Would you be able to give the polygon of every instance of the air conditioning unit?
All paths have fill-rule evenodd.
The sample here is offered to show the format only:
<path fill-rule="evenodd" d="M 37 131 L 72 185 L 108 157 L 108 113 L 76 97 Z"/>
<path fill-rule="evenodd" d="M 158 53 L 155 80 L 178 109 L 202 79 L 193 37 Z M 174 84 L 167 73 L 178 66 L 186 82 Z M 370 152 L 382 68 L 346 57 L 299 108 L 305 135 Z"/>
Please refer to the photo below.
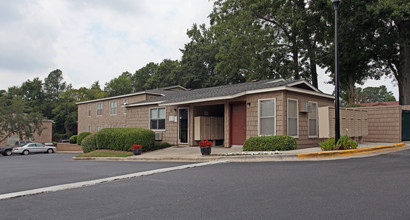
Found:
<path fill-rule="evenodd" d="M 305 112 L 311 113 L 312 111 L 312 103 L 308 102 L 306 103 L 305 104 Z"/>
<path fill-rule="evenodd" d="M 158 141 L 162 140 L 162 133 L 155 133 L 155 140 L 159 140 Z"/>

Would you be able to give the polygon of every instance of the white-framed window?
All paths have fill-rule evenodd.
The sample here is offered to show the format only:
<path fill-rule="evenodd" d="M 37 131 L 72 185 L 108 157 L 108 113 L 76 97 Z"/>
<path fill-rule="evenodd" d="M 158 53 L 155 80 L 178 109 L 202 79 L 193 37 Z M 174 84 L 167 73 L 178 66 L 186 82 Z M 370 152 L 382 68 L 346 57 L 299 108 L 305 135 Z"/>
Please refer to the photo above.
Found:
<path fill-rule="evenodd" d="M 113 101 L 111 102 L 110 103 L 110 114 L 112 115 L 116 115 L 117 113 L 117 101 Z"/>
<path fill-rule="evenodd" d="M 165 124 L 166 112 L 165 108 L 151 108 L 150 111 L 150 129 L 155 130 L 165 130 Z"/>
<path fill-rule="evenodd" d="M 97 103 L 97 115 L 102 115 L 103 111 L 103 103 Z"/>
<path fill-rule="evenodd" d="M 112 126 L 111 124 L 111 128 L 117 128 L 117 125 L 113 124 Z"/>
<path fill-rule="evenodd" d="M 263 99 L 259 100 L 258 122 L 259 134 L 260 136 L 265 135 L 276 135 L 276 100 L 277 99 L 273 98 L 271 99 Z"/>
<path fill-rule="evenodd" d="M 128 99 L 125 99 L 124 101 L 124 105 L 128 105 Z M 126 114 L 127 110 L 125 106 L 123 109 L 123 113 Z"/>
<path fill-rule="evenodd" d="M 91 132 L 91 125 L 88 125 L 88 132 L 92 133 Z"/>
<path fill-rule="evenodd" d="M 298 100 L 296 99 L 287 99 L 287 135 L 290 136 L 294 137 L 298 137 L 299 124 L 298 119 L 298 111 L 299 113 L 298 104 Z"/>
<path fill-rule="evenodd" d="M 318 114 L 317 108 L 318 109 L 317 103 L 313 102 L 307 102 L 310 103 L 312 106 L 312 111 L 308 113 L 308 136 L 311 137 L 317 137 L 318 135 L 318 121 L 317 123 Z"/>
<path fill-rule="evenodd" d="M 88 104 L 88 116 L 90 117 L 92 113 L 91 114 L 92 110 L 92 105 L 90 104 Z"/>
<path fill-rule="evenodd" d="M 99 132 L 102 128 L 101 124 L 100 126 L 99 124 L 97 127 L 97 132 Z"/>

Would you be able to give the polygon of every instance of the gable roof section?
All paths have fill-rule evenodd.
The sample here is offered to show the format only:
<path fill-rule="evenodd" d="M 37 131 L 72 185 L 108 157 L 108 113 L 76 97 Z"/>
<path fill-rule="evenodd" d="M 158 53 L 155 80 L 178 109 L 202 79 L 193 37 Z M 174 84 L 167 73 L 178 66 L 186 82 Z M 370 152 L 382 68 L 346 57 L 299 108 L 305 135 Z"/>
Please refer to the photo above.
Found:
<path fill-rule="evenodd" d="M 287 81 L 283 79 L 279 79 L 277 80 L 269 80 L 250 82 L 214 87 L 199 89 L 188 91 L 183 91 L 161 97 L 151 98 L 151 99 L 135 103 L 128 104 L 127 107 L 139 106 L 157 104 L 161 106 L 185 104 L 230 99 L 249 94 L 254 94 L 266 92 L 286 90 L 335 99 L 330 95 L 322 93 L 321 91 L 315 88 L 304 80 Z"/>
<path fill-rule="evenodd" d="M 121 98 L 125 98 L 140 95 L 145 94 L 149 95 L 164 96 L 168 95 L 181 91 L 187 91 L 187 89 L 181 86 L 177 85 L 178 86 L 173 86 L 155 89 L 148 90 L 139 92 L 121 95 L 98 99 L 91 100 L 79 102 L 76 103 L 77 105 L 82 104 L 98 102 L 109 100 L 111 100 Z"/>

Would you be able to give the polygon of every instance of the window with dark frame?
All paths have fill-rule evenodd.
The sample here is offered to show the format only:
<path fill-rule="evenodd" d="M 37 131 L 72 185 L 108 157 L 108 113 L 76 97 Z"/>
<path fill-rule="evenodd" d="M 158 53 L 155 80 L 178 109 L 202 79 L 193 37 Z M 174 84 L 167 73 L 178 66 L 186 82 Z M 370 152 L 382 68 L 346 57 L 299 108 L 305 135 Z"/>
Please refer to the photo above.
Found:
<path fill-rule="evenodd" d="M 103 107 L 103 103 L 97 103 L 97 115 L 102 115 Z"/>
<path fill-rule="evenodd" d="M 165 123 L 166 113 L 165 108 L 154 108 L 150 109 L 150 129 L 155 130 L 165 130 Z"/>

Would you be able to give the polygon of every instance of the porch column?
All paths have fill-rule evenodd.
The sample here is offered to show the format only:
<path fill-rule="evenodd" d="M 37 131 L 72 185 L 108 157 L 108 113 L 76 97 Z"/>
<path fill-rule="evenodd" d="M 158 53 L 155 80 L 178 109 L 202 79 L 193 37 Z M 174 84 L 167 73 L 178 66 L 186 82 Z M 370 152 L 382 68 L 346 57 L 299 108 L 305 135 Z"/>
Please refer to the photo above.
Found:
<path fill-rule="evenodd" d="M 230 105 L 228 99 L 224 104 L 224 147 L 230 147 Z"/>

